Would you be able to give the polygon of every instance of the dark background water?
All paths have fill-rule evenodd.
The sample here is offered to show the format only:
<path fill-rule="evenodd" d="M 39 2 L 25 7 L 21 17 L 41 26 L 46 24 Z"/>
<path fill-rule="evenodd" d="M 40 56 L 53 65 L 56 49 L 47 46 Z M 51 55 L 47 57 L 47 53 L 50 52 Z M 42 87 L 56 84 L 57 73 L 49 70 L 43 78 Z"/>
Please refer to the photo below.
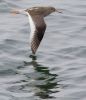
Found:
<path fill-rule="evenodd" d="M 0 0 L 0 100 L 44 100 L 42 99 L 49 100 L 86 100 L 86 0 Z M 45 18 L 47 25 L 47 29 L 43 40 L 40 46 L 35 58 L 33 60 L 30 56 L 31 52 L 29 44 L 29 36 L 30 30 L 27 16 L 22 15 L 18 15 L 14 16 L 9 12 L 14 8 L 28 8 L 34 6 L 40 6 L 38 5 L 50 6 L 54 6 L 54 7 L 63 9 L 63 13 L 62 14 L 54 13 L 49 16 Z"/>

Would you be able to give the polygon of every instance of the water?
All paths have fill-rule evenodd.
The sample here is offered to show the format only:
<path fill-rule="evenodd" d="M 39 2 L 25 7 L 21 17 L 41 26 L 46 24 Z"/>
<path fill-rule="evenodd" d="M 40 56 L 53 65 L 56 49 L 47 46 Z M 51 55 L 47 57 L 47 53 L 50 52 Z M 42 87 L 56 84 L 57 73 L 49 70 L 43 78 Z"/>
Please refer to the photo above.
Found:
<path fill-rule="evenodd" d="M 86 100 L 86 21 L 86 0 L 32 0 L 0 0 L 0 100 Z M 10 14 L 10 11 L 14 8 L 26 8 L 34 6 L 38 6 L 39 5 L 49 5 L 54 6 L 54 7 L 63 9 L 63 13 L 62 14 L 54 13 L 50 15 L 51 16 L 45 18 L 47 25 L 47 29 L 43 40 L 39 48 L 35 58 L 30 57 L 31 53 L 31 52 L 29 44 L 29 36 L 30 30 L 27 16 L 22 15 L 18 15 L 14 16 Z"/>

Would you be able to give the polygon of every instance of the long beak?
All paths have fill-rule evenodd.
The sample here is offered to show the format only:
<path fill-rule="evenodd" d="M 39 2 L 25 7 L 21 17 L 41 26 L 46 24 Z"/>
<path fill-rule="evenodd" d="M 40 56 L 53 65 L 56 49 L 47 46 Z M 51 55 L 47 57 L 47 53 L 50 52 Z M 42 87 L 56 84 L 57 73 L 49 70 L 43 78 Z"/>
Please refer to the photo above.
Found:
<path fill-rule="evenodd" d="M 62 13 L 62 9 L 56 9 L 56 12 L 61 13 Z"/>
<path fill-rule="evenodd" d="M 14 15 L 18 14 L 22 14 L 26 15 L 25 9 L 14 9 L 10 12 Z"/>

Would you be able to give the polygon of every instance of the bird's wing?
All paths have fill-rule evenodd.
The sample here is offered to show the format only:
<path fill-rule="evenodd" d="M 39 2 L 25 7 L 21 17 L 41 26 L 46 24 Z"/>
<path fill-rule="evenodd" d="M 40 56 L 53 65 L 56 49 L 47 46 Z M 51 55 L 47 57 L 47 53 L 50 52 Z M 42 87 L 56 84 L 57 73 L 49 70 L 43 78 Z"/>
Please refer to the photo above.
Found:
<path fill-rule="evenodd" d="M 37 50 L 44 35 L 44 33 L 46 29 L 46 25 L 44 21 L 44 18 L 42 16 L 36 15 L 31 17 L 33 18 L 32 19 L 34 23 L 35 27 L 35 29 L 33 33 L 32 32 L 33 35 L 31 41 L 31 49 L 33 53 L 34 54 L 35 54 Z"/>

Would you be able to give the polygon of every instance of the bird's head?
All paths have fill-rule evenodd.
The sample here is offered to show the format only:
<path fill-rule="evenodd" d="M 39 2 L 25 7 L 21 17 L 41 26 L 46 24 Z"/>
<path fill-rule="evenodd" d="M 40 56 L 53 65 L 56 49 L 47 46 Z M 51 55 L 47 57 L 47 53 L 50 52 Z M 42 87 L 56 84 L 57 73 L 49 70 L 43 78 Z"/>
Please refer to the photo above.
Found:
<path fill-rule="evenodd" d="M 48 11 L 51 13 L 55 12 L 62 13 L 61 9 L 57 9 L 53 7 L 47 7 Z"/>
<path fill-rule="evenodd" d="M 54 12 L 62 13 L 63 12 L 59 9 L 57 9 L 53 7 L 47 7 L 45 8 L 46 12 L 45 10 L 45 16 L 46 16 Z"/>

